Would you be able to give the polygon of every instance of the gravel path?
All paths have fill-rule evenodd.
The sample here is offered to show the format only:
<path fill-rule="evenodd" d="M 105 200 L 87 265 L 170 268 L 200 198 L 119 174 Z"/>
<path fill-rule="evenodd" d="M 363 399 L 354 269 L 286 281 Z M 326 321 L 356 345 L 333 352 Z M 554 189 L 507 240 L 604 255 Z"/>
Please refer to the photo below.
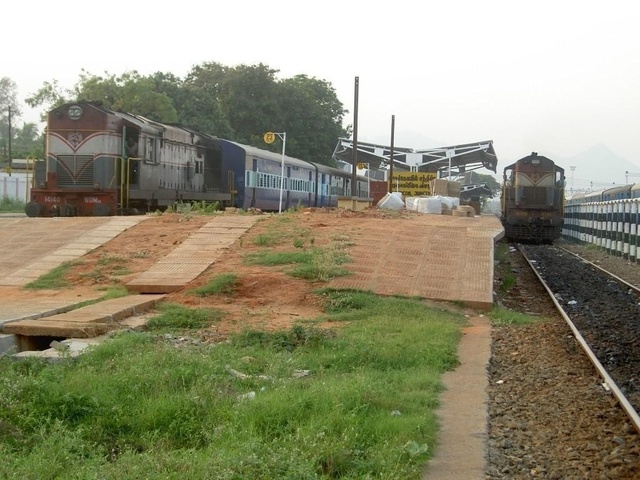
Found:
<path fill-rule="evenodd" d="M 510 252 L 507 260 L 496 265 L 496 291 L 499 303 L 508 308 L 540 316 L 541 322 L 525 326 L 498 326 L 493 329 L 492 356 L 489 367 L 489 438 L 487 479 L 640 479 L 640 437 L 612 396 L 603 388 L 594 368 L 573 338 L 569 329 L 533 273 L 517 252 Z M 558 242 L 632 283 L 640 283 L 640 265 L 630 265 L 622 258 L 608 256 L 596 250 Z M 507 293 L 501 292 L 499 285 L 511 272 L 517 277 L 516 285 Z"/>

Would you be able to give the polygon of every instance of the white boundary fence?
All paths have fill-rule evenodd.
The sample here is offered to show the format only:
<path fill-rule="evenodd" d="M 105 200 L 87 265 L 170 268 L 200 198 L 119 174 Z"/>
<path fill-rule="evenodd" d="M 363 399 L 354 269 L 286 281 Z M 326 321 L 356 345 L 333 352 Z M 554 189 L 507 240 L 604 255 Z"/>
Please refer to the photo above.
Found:
<path fill-rule="evenodd" d="M 609 253 L 639 262 L 640 242 L 639 230 L 640 220 L 640 198 L 586 203 L 565 206 L 564 224 L 562 234 L 564 239 L 587 243 L 591 243 L 605 250 Z"/>
<path fill-rule="evenodd" d="M 28 202 L 30 191 L 32 174 L 20 173 L 15 172 L 10 175 L 5 173 L 0 173 L 0 203 L 6 198 L 16 201 Z"/>

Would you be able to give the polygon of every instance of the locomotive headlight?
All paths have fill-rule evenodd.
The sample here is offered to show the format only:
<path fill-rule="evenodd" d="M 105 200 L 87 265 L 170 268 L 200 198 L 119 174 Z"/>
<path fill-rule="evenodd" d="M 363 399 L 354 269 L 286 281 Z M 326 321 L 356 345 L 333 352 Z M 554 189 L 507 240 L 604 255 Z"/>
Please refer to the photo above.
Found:
<path fill-rule="evenodd" d="M 534 165 L 538 165 L 540 164 L 540 160 L 536 158 L 535 158 L 531 160 L 531 164 Z"/>

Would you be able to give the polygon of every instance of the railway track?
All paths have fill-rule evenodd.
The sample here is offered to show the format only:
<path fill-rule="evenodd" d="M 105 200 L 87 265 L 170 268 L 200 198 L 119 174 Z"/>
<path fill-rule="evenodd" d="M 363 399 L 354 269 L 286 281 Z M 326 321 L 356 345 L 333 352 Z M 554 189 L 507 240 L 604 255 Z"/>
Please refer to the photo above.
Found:
<path fill-rule="evenodd" d="M 640 290 L 623 279 L 584 259 L 569 251 L 556 246 L 538 245 L 517 245 L 520 251 L 552 299 L 559 312 L 569 326 L 577 343 L 581 346 L 603 380 L 603 386 L 611 391 L 629 418 L 636 430 L 640 433 L 640 340 Z"/>

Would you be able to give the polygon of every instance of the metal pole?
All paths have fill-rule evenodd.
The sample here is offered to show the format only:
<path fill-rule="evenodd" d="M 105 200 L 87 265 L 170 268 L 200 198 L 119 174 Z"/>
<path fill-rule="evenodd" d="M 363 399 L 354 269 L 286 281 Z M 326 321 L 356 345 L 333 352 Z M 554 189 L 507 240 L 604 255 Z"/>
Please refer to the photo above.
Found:
<path fill-rule="evenodd" d="M 393 192 L 393 178 L 394 156 L 394 141 L 395 119 L 395 115 L 392 115 L 391 120 L 391 130 L 390 161 L 389 176 L 388 189 L 387 193 Z"/>
<path fill-rule="evenodd" d="M 8 110 L 8 164 L 9 168 L 12 168 L 12 122 L 11 107 L 9 107 Z"/>
<path fill-rule="evenodd" d="M 371 164 L 367 163 L 367 176 L 368 184 L 367 197 L 368 199 L 371 198 L 370 185 L 370 165 Z"/>
<path fill-rule="evenodd" d="M 285 157 L 286 139 L 286 132 L 276 134 L 282 139 L 283 143 L 282 149 L 281 166 L 280 192 L 279 205 L 279 213 L 283 212 L 282 211 L 282 202 L 284 182 L 284 161 Z"/>
<path fill-rule="evenodd" d="M 358 107 L 359 85 L 359 77 L 355 77 L 354 90 L 354 119 L 353 136 L 352 159 L 352 183 L 351 188 L 352 206 L 353 210 L 357 210 L 356 191 L 356 172 L 357 164 L 358 136 Z"/>

